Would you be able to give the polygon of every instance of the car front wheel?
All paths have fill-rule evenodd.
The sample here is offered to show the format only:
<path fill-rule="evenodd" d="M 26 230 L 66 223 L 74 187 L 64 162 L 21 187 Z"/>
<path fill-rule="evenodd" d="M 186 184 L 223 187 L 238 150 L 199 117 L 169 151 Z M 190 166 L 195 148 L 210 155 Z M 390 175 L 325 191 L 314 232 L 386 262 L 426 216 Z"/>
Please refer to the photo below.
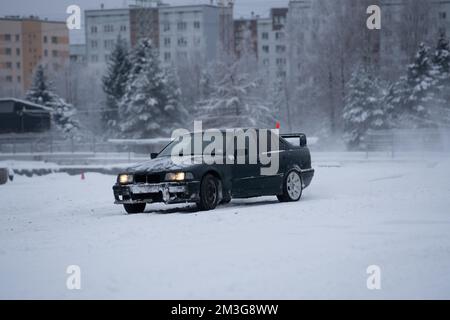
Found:
<path fill-rule="evenodd" d="M 144 203 L 140 204 L 124 204 L 124 208 L 127 213 L 130 214 L 134 214 L 143 213 L 145 210 L 146 204 Z"/>
<path fill-rule="evenodd" d="M 200 199 L 197 205 L 198 209 L 202 211 L 207 211 L 215 209 L 218 203 L 219 199 L 219 182 L 217 178 L 212 175 L 208 174 L 202 180 L 200 188 Z"/>
<path fill-rule="evenodd" d="M 292 170 L 287 174 L 285 179 L 283 183 L 283 194 L 276 196 L 280 202 L 294 202 L 299 201 L 302 195 L 303 187 L 302 179 L 300 174 L 297 170 Z"/>

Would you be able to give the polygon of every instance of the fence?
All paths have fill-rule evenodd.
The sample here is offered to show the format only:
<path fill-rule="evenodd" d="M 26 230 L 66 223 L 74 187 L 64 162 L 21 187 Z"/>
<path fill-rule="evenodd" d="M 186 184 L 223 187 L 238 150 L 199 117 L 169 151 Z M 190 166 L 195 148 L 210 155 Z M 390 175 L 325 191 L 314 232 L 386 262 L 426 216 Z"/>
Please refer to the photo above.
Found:
<path fill-rule="evenodd" d="M 446 129 L 417 129 L 415 130 L 389 130 L 369 131 L 369 132 L 366 138 L 366 154 L 368 158 L 371 152 L 389 152 L 391 156 L 394 159 L 397 153 L 414 152 L 450 152 L 450 130 Z"/>

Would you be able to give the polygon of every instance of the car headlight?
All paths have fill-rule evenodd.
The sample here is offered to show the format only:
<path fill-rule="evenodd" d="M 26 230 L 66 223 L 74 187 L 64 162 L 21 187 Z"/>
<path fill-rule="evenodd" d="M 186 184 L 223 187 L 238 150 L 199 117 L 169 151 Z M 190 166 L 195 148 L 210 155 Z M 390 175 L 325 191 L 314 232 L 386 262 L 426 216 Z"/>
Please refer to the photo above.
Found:
<path fill-rule="evenodd" d="M 123 185 L 129 184 L 133 183 L 133 175 L 125 174 L 120 174 L 118 178 L 118 182 Z"/>
<path fill-rule="evenodd" d="M 177 173 L 167 173 L 165 176 L 165 181 L 179 181 L 192 180 L 193 178 L 193 174 L 191 173 L 179 172 L 175 172 Z"/>

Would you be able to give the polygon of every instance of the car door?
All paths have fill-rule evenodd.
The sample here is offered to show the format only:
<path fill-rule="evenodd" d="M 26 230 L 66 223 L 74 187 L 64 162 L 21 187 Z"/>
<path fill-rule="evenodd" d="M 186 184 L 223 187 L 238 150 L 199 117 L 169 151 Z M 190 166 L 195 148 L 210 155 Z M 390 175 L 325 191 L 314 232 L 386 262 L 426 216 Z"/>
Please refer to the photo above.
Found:
<path fill-rule="evenodd" d="M 260 187 L 258 184 L 258 179 L 260 175 L 260 166 L 257 160 L 257 134 L 255 130 L 246 137 L 244 146 L 239 146 L 237 137 L 234 138 L 234 164 L 232 170 L 233 179 L 232 180 L 233 197 L 250 197 L 259 195 Z M 252 156 L 251 152 L 255 152 L 256 163 L 251 163 L 250 161 Z M 244 157 L 239 157 L 240 155 Z"/>
<path fill-rule="evenodd" d="M 278 146 L 273 145 L 271 138 L 273 133 L 269 130 L 267 136 L 267 140 L 263 141 L 267 146 L 266 151 L 260 149 L 259 156 L 260 157 L 259 161 L 260 163 L 264 162 L 262 157 L 266 156 L 266 162 L 268 156 L 271 159 L 270 164 L 260 166 L 263 168 L 268 168 L 272 166 L 271 174 L 261 174 L 258 179 L 259 180 L 258 184 L 260 187 L 260 195 L 269 195 L 280 194 L 282 191 L 282 184 L 284 175 L 286 168 L 286 157 L 287 147 L 284 141 L 278 136 L 274 136 L 273 139 L 278 139 Z M 260 134 L 259 139 L 263 138 Z M 276 162 L 276 158 L 278 159 Z"/>

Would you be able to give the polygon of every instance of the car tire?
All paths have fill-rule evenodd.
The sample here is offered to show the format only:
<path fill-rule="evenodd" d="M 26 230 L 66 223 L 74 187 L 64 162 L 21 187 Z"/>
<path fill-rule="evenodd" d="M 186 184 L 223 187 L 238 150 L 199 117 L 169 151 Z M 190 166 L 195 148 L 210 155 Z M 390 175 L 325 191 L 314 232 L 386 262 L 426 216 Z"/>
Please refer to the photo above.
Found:
<path fill-rule="evenodd" d="M 143 213 L 145 210 L 146 204 L 144 203 L 141 203 L 137 204 L 124 204 L 124 208 L 127 213 L 130 214 L 134 214 Z"/>
<path fill-rule="evenodd" d="M 200 211 L 207 211 L 215 209 L 219 201 L 219 182 L 217 178 L 211 174 L 207 174 L 207 175 L 203 177 L 200 187 L 200 193 L 199 198 L 201 199 L 197 202 L 197 206 Z"/>
<path fill-rule="evenodd" d="M 283 183 L 283 195 L 277 195 L 278 200 L 281 202 L 295 202 L 300 200 L 302 195 L 303 187 L 303 183 L 301 175 L 297 170 L 290 170 L 285 176 Z"/>

